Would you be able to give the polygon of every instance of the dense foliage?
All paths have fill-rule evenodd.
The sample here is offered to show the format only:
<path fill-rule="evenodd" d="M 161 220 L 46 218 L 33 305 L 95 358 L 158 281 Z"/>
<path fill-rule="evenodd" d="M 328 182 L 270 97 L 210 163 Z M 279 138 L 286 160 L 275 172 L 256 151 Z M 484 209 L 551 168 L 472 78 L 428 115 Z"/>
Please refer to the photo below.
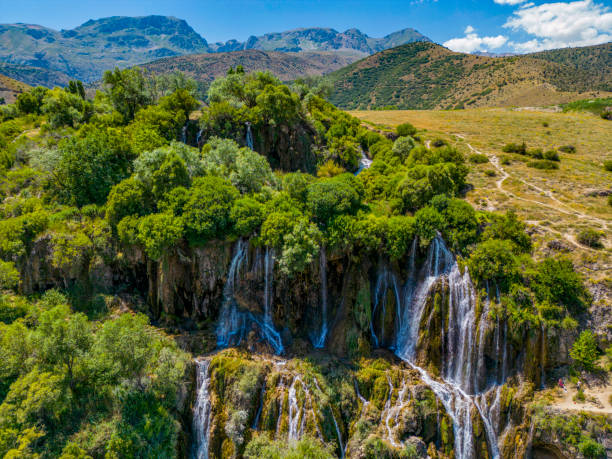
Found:
<path fill-rule="evenodd" d="M 106 73 L 103 88 L 90 100 L 77 81 L 64 89 L 34 88 L 0 111 L 0 163 L 2 175 L 0 217 L 0 315 L 0 453 L 15 457 L 85 457 L 173 457 L 179 449 L 179 391 L 186 378 L 188 359 L 172 340 L 148 325 L 147 317 L 109 308 L 101 294 L 144 293 L 125 282 L 131 258 L 141 259 L 150 273 L 189 247 L 205 247 L 240 238 L 274 251 L 281 276 L 298 277 L 316 262 L 323 247 L 331 254 L 355 259 L 384 257 L 398 263 L 415 247 L 421 257 L 435 238 L 441 236 L 471 274 L 479 289 L 498 293 L 503 307 L 492 312 L 510 319 L 511 333 L 546 327 L 575 328 L 590 299 L 570 260 L 555 257 L 536 262 L 531 257 L 532 244 L 524 224 L 512 211 L 502 215 L 476 210 L 463 199 L 469 167 L 460 151 L 442 141 L 424 146 L 413 125 L 400 125 L 396 141 L 365 128 L 359 121 L 324 100 L 317 88 L 297 84 L 290 88 L 269 74 L 235 71 L 213 83 L 208 93 L 209 106 L 199 107 L 193 83 L 176 75 L 171 80 L 154 78 L 137 68 Z M 311 439 L 287 446 L 261 436 L 248 445 L 246 457 L 329 457 L 329 450 Z M 33 282 L 31 261 L 34 253 L 47 253 L 51 264 L 45 268 L 64 294 Z M 586 368 L 591 368 L 592 346 L 582 334 L 571 356 Z M 373 160 L 371 167 L 355 175 L 362 153 Z M 359 323 L 369 323 L 371 311 L 356 312 Z M 527 153 L 524 144 L 506 150 Z M 555 163 L 554 152 L 540 160 Z M 160 319 L 160 311 L 150 309 L 152 318 Z M 367 446 L 376 455 L 375 441 Z"/>

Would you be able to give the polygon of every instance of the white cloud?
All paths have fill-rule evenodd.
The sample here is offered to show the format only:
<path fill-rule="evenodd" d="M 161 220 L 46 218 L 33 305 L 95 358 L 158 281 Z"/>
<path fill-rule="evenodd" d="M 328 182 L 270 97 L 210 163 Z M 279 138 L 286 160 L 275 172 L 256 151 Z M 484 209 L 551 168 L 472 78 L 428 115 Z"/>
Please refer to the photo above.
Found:
<path fill-rule="evenodd" d="M 522 31 L 536 38 L 521 43 L 513 42 L 508 43 L 517 51 L 524 52 L 532 52 L 546 49 L 593 45 L 612 41 L 612 13 L 609 8 L 603 5 L 594 3 L 593 0 L 581 0 L 572 2 L 549 3 L 536 6 L 532 4 L 525 5 L 519 9 L 509 18 L 504 27 L 517 31 Z"/>
<path fill-rule="evenodd" d="M 503 5 L 517 5 L 525 2 L 527 0 L 494 0 L 495 3 Z"/>
<path fill-rule="evenodd" d="M 477 51 L 483 52 L 500 48 L 508 41 L 507 37 L 502 35 L 494 36 L 482 37 L 477 34 L 475 29 L 470 25 L 468 25 L 465 30 L 465 37 L 451 39 L 442 44 L 446 47 L 457 52 L 471 53 Z"/>

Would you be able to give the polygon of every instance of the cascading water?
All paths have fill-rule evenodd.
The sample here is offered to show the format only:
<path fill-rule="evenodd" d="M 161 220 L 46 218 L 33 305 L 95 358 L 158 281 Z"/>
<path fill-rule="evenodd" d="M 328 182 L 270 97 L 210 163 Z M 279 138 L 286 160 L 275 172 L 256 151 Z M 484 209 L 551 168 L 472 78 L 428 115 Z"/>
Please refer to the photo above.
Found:
<path fill-rule="evenodd" d="M 322 244 L 320 252 L 320 264 L 321 304 L 321 328 L 319 334 L 314 340 L 313 344 L 315 348 L 321 349 L 325 346 L 325 342 L 328 331 L 328 306 L 327 283 L 327 263 L 325 247 Z"/>
<path fill-rule="evenodd" d="M 181 142 L 186 144 L 187 142 L 187 138 L 188 122 L 182 127 L 181 132 Z"/>
<path fill-rule="evenodd" d="M 361 156 L 359 161 L 359 165 L 357 170 L 354 175 L 357 175 L 363 171 L 363 170 L 368 169 L 371 165 L 373 161 L 366 156 L 364 151 L 362 149 L 361 152 Z"/>
<path fill-rule="evenodd" d="M 374 321 L 377 314 L 382 318 L 380 335 L 383 340 L 385 333 L 384 326 L 384 320 L 386 313 L 388 290 L 392 289 L 395 300 L 397 312 L 398 312 L 401 304 L 401 300 L 399 282 L 395 274 L 389 268 L 386 263 L 380 261 L 374 294 L 374 302 L 372 310 L 372 318 L 370 322 L 371 335 L 377 348 L 380 344 L 380 340 L 376 333 Z M 380 309 L 380 313 L 376 312 Z"/>
<path fill-rule="evenodd" d="M 252 123 L 248 122 L 246 124 L 247 127 L 246 136 L 245 142 L 246 140 L 246 145 L 249 149 L 254 150 L 254 142 L 252 133 L 251 124 Z"/>
<path fill-rule="evenodd" d="M 196 139 L 196 145 L 199 149 L 200 146 L 200 143 L 203 132 L 203 130 L 201 129 L 197 132 Z"/>
<path fill-rule="evenodd" d="M 422 378 L 430 387 L 444 406 L 452 420 L 455 436 L 455 454 L 458 459 L 473 459 L 475 454 L 473 440 L 471 410 L 474 405 L 481 416 L 493 458 L 499 458 L 497 439 L 488 415 L 474 400 L 469 394 L 478 389 L 477 374 L 479 370 L 480 336 L 478 345 L 479 349 L 475 349 L 476 341 L 474 336 L 477 324 L 474 289 L 467 268 L 462 274 L 454 257 L 440 236 L 436 236 L 430 245 L 425 263 L 420 273 L 421 283 L 412 291 L 406 286 L 405 302 L 402 306 L 402 313 L 398 318 L 401 328 L 396 336 L 395 353 L 420 373 Z M 415 364 L 421 322 L 431 289 L 439 281 L 447 282 L 449 291 L 448 306 L 448 328 L 446 332 L 442 366 L 443 381 L 433 380 L 426 371 Z M 480 328 L 486 327 L 486 315 L 481 314 Z"/>
<path fill-rule="evenodd" d="M 237 243 L 231 263 L 223 293 L 223 303 L 217 327 L 217 347 L 225 347 L 241 344 L 249 330 L 254 328 L 258 330 L 261 338 L 269 343 L 277 354 L 282 354 L 284 350 L 280 333 L 276 331 L 271 316 L 271 304 L 273 292 L 272 286 L 274 257 L 272 250 L 266 251 L 265 268 L 264 315 L 257 315 L 250 311 L 244 311 L 239 308 L 234 296 L 236 285 L 243 267 L 247 259 L 248 251 L 248 245 L 247 241 L 240 239 Z"/>
<path fill-rule="evenodd" d="M 194 409 L 193 422 L 193 430 L 195 439 L 192 457 L 195 459 L 208 459 L 208 450 L 210 430 L 211 405 L 209 392 L 210 376 L 209 372 L 210 360 L 205 359 L 196 361 L 197 369 L 197 396 Z"/>

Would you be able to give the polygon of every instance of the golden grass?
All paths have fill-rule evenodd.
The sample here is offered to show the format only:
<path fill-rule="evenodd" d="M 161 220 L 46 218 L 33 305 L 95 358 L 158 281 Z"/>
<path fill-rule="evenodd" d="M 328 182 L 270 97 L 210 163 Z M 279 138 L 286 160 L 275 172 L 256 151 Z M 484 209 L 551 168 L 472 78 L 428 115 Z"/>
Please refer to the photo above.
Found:
<path fill-rule="evenodd" d="M 612 123 L 588 113 L 558 113 L 541 110 L 518 110 L 498 108 L 480 108 L 470 110 L 448 111 L 353 111 L 352 115 L 384 129 L 390 129 L 404 122 L 410 122 L 420 130 L 419 134 L 425 140 L 432 140 L 439 137 L 449 140 L 466 154 L 471 152 L 469 145 L 493 159 L 507 157 L 512 162 L 508 165 L 499 165 L 509 176 L 499 185 L 504 175 L 492 162 L 471 166 L 469 179 L 475 188 L 467 194 L 467 199 L 480 209 L 501 210 L 513 209 L 532 225 L 539 256 L 548 256 L 547 243 L 554 239 L 563 240 L 579 267 L 593 279 L 612 276 L 612 210 L 605 196 L 589 196 L 590 192 L 612 190 L 612 173 L 603 170 L 603 160 L 612 159 Z M 508 142 L 524 142 L 531 148 L 549 149 L 572 144 L 577 150 L 575 154 L 561 154 L 560 170 L 546 171 L 526 167 L 526 157 L 502 153 L 502 147 Z M 593 228 L 603 232 L 606 249 L 594 250 L 576 244 L 575 235 L 583 228 Z M 495 176 L 486 175 L 485 170 L 494 170 Z"/>

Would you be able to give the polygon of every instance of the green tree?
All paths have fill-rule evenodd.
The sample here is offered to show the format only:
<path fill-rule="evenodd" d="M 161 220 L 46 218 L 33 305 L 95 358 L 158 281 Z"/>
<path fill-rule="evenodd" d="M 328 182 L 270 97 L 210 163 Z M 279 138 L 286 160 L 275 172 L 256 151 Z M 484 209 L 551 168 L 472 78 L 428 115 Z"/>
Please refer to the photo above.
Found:
<path fill-rule="evenodd" d="M 514 252 L 514 246 L 511 242 L 504 240 L 490 239 L 478 245 L 468 260 L 468 264 L 471 274 L 477 279 L 481 281 L 490 281 L 498 284 L 500 288 L 505 289 L 509 287 L 513 281 L 519 278 L 519 264 Z"/>
<path fill-rule="evenodd" d="M 187 238 L 193 243 L 204 243 L 211 239 L 224 237 L 230 229 L 231 225 L 230 213 L 233 202 L 238 198 L 239 193 L 227 180 L 214 176 L 197 178 L 194 182 L 183 213 Z"/>
<path fill-rule="evenodd" d="M 184 231 L 183 219 L 170 214 L 152 214 L 141 218 L 138 224 L 138 241 L 143 245 L 148 256 L 155 260 L 159 260 L 166 250 L 174 246 L 183 237 Z"/>
<path fill-rule="evenodd" d="M 401 124 L 396 127 L 396 131 L 397 135 L 401 137 L 408 136 L 413 136 L 415 135 L 417 131 L 415 127 L 411 124 L 407 122 Z"/>
<path fill-rule="evenodd" d="M 330 179 L 322 179 L 308 186 L 307 197 L 307 207 L 313 217 L 322 224 L 326 225 L 333 217 L 343 214 L 347 214 L 356 212 L 361 202 L 361 197 L 356 185 L 351 174 L 343 174 Z"/>
<path fill-rule="evenodd" d="M 142 68 L 135 67 L 135 68 L 121 70 L 117 68 L 106 71 L 103 77 L 103 82 L 106 86 L 106 91 L 113 105 L 118 112 L 121 113 L 126 121 L 131 121 L 138 110 L 154 102 L 154 82 Z"/>
<path fill-rule="evenodd" d="M 579 366 L 588 371 L 594 371 L 598 368 L 596 364 L 599 354 L 597 347 L 597 343 L 594 334 L 589 330 L 584 330 L 574 343 L 570 351 L 570 355 L 572 358 Z"/>
<path fill-rule="evenodd" d="M 79 96 L 63 90 L 58 87 L 46 93 L 41 110 L 47 117 L 51 126 L 55 128 L 63 126 L 74 127 L 83 122 L 87 122 L 93 113 L 93 107 L 91 103 L 83 99 Z"/>
<path fill-rule="evenodd" d="M 284 236 L 284 242 L 281 256 L 279 260 L 279 269 L 286 275 L 290 276 L 295 273 L 304 271 L 306 267 L 314 261 L 320 247 L 321 233 L 317 227 L 305 218 L 302 218 L 295 222 L 291 231 Z"/>
<path fill-rule="evenodd" d="M 113 187 L 110 191 L 106 205 L 106 219 L 113 228 L 125 217 L 130 216 L 142 216 L 148 213 L 149 207 L 142 182 L 132 177 L 122 181 Z"/>
<path fill-rule="evenodd" d="M 92 128 L 85 131 L 81 137 L 71 137 L 63 140 L 59 143 L 58 150 L 59 160 L 52 174 L 55 186 L 65 202 L 81 206 L 92 203 L 99 204 L 104 204 L 111 188 L 129 175 L 131 167 L 132 152 L 126 137 L 116 130 L 109 128 Z"/>
<path fill-rule="evenodd" d="M 249 197 L 245 197 L 235 201 L 231 210 L 230 217 L 234 224 L 235 233 L 241 236 L 248 236 L 258 230 L 265 219 L 263 205 L 254 199 Z"/>

